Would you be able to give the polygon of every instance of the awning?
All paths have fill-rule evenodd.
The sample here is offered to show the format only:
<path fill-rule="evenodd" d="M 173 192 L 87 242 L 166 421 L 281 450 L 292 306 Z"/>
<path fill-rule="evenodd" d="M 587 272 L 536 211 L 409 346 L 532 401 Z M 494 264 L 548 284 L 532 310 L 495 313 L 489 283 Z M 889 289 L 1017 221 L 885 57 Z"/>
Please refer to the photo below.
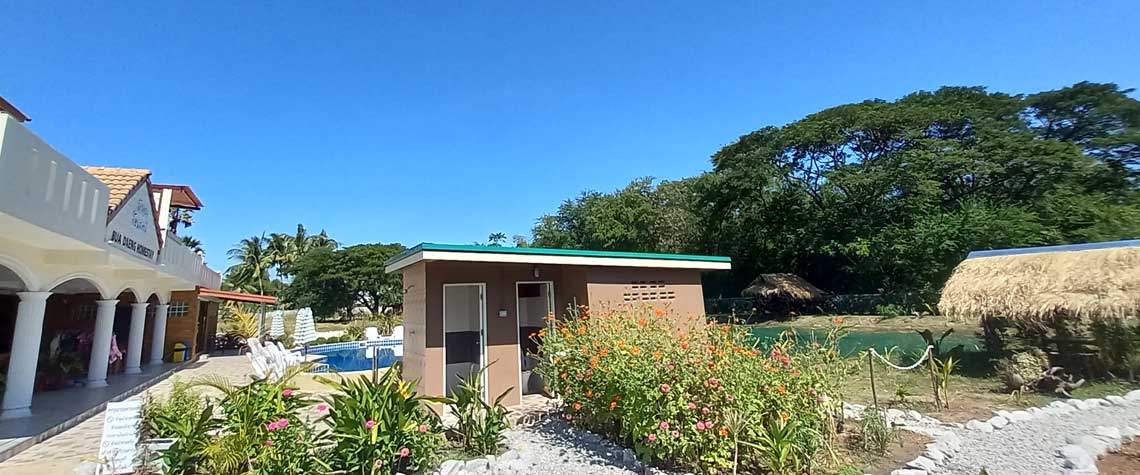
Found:
<path fill-rule="evenodd" d="M 209 300 L 221 300 L 251 303 L 266 304 L 277 304 L 277 298 L 273 296 L 246 293 L 242 292 L 211 289 L 198 286 L 197 291 L 199 297 Z"/>

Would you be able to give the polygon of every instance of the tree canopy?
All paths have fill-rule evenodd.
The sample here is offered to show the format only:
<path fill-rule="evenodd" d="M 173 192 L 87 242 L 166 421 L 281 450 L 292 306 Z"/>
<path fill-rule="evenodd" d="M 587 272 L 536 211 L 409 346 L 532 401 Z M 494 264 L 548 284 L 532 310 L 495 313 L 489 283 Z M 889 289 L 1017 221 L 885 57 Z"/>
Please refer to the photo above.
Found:
<path fill-rule="evenodd" d="M 720 293 L 734 295 L 759 273 L 792 272 L 829 290 L 845 292 L 937 291 L 969 250 L 1133 238 L 1140 234 L 1140 103 L 1116 85 L 1083 82 L 1062 89 L 1023 96 L 989 92 L 980 87 L 945 87 L 933 92 L 917 92 L 894 101 L 872 100 L 830 108 L 781 127 L 767 126 L 743 136 L 712 155 L 712 171 L 696 177 L 657 183 L 644 177 L 613 193 L 587 192 L 563 203 L 555 214 L 541 217 L 534 230 L 535 246 L 611 250 L 724 254 L 734 258 L 733 274 Z"/>
<path fill-rule="evenodd" d="M 311 307 L 317 315 L 325 316 L 349 312 L 356 307 L 365 307 L 374 315 L 380 313 L 384 308 L 401 304 L 403 294 L 400 274 L 385 274 L 384 262 L 406 249 L 401 243 L 388 244 L 362 244 L 339 249 L 324 247 L 314 249 L 300 257 L 292 265 L 293 279 L 283 293 L 283 301 L 294 308 Z"/>

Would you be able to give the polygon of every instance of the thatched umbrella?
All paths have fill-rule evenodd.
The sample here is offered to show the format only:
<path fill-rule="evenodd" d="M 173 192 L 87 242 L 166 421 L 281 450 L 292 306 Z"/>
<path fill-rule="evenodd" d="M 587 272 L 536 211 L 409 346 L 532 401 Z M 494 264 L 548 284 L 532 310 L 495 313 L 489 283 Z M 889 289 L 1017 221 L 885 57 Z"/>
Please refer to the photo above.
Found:
<path fill-rule="evenodd" d="M 1017 323 L 1033 325 L 1051 322 L 1058 317 L 1066 316 L 1088 321 L 1135 318 L 1140 315 L 1140 241 L 1123 241 L 1118 243 L 1052 247 L 1033 250 L 993 251 L 974 253 L 957 267 L 942 291 L 939 308 L 943 314 L 957 318 L 976 318 L 1005 317 Z"/>
<path fill-rule="evenodd" d="M 776 273 L 772 274 L 761 274 L 746 288 L 741 292 L 744 297 L 756 297 L 768 300 L 811 302 L 823 299 L 825 293 L 798 275 L 787 273 Z"/>

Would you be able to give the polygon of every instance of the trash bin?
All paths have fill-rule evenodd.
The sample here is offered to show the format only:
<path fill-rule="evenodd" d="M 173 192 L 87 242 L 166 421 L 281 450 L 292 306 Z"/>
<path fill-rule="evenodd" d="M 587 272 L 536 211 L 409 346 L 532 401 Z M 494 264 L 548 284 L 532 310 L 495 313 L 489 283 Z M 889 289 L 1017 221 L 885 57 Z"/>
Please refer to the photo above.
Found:
<path fill-rule="evenodd" d="M 181 342 L 178 342 L 173 345 L 173 349 L 171 357 L 171 362 L 182 362 L 187 360 L 188 356 L 188 349 L 187 345 Z"/>

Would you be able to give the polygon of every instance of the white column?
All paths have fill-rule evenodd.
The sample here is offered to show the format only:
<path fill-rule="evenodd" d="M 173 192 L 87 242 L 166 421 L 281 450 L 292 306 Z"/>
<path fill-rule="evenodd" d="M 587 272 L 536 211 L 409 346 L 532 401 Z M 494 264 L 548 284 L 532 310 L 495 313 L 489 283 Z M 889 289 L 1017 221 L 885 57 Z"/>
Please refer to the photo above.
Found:
<path fill-rule="evenodd" d="M 10 359 L 6 377 L 6 387 L 3 398 L 0 419 L 6 419 L 31 416 L 31 405 L 47 300 L 51 292 L 18 292 L 19 300 Z"/>
<path fill-rule="evenodd" d="M 157 304 L 156 307 L 151 349 L 150 364 L 162 364 L 164 357 L 166 327 L 169 304 Z"/>
<path fill-rule="evenodd" d="M 141 358 L 145 327 L 145 320 L 148 303 L 135 303 L 131 304 L 132 310 L 130 323 L 129 338 L 125 363 L 125 373 L 130 374 L 141 373 Z"/>
<path fill-rule="evenodd" d="M 87 388 L 97 388 L 107 386 L 106 378 L 109 363 L 110 349 L 116 307 L 118 299 L 97 300 L 97 313 L 92 344 L 92 349 L 89 362 L 88 381 Z"/>

